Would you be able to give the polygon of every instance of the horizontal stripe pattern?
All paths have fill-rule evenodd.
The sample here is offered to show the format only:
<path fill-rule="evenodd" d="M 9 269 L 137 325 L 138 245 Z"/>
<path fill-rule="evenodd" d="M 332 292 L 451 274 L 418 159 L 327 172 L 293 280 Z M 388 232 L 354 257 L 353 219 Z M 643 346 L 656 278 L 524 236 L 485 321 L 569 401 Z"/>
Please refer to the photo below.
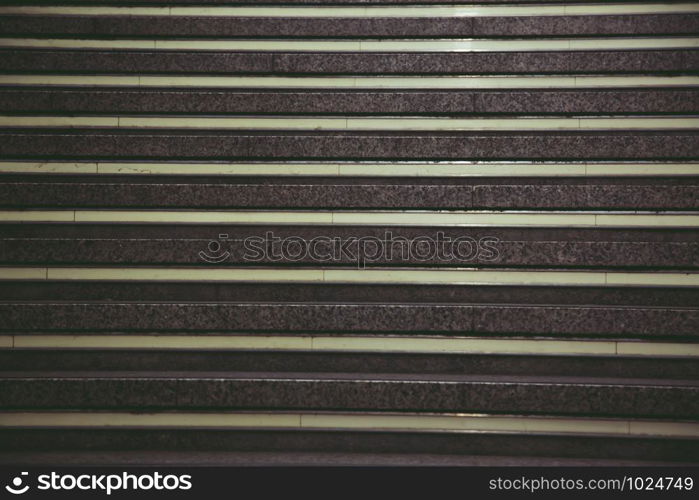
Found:
<path fill-rule="evenodd" d="M 144 0 L 129 4 L 0 6 L 0 225 L 0 407 L 0 462 L 14 452 L 44 449 L 146 449 L 157 441 L 159 449 L 260 449 L 389 450 L 545 456 L 569 455 L 696 461 L 697 325 L 697 141 L 698 5 L 683 3 L 444 5 L 398 0 L 376 5 L 291 0 L 280 6 Z M 497 262 L 376 261 L 363 268 L 350 260 L 248 263 L 233 246 L 229 260 L 216 265 L 198 255 L 219 240 L 239 240 L 269 231 L 307 241 L 317 236 L 370 237 L 387 230 L 409 239 L 441 232 L 453 237 L 497 236 L 502 259 Z"/>

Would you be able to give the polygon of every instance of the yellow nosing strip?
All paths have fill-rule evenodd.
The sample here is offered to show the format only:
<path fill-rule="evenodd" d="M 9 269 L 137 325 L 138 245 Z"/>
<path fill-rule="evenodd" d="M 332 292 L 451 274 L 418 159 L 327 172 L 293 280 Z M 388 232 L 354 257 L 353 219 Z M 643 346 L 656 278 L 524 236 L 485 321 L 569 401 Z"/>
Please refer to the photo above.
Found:
<path fill-rule="evenodd" d="M 485 226 L 560 227 L 699 227 L 699 215 L 669 213 L 659 214 L 628 213 L 601 213 L 497 212 L 480 211 L 468 212 L 424 211 L 376 212 L 284 211 L 226 211 L 208 210 L 204 211 L 114 210 L 9 210 L 0 212 L 0 222 L 89 222 L 195 224 L 243 224 L 316 225 L 369 225 L 475 227 Z"/>
<path fill-rule="evenodd" d="M 13 337 L 8 335 L 0 335 L 0 348 L 10 348 L 14 347 L 13 341 Z"/>
<path fill-rule="evenodd" d="M 176 40 L 110 39 L 61 39 L 39 38 L 0 38 L 0 47 L 41 48 L 163 50 L 221 51 L 348 52 L 508 52 L 531 51 L 620 50 L 690 49 L 699 47 L 699 38 L 689 37 L 638 37 L 632 38 L 549 39 L 531 40 L 527 39 L 511 40 L 458 39 L 452 40 L 421 39 L 371 40 L 340 40 L 336 39 L 310 40 L 287 39 L 273 40 L 235 40 L 229 39 L 213 40 L 191 39 Z"/>
<path fill-rule="evenodd" d="M 259 268 L 180 268 L 166 267 L 152 268 L 108 267 L 98 268 L 56 267 L 40 268 L 24 267 L 18 268 L 0 267 L 0 280 L 25 279 L 125 281 L 137 280 L 152 281 L 178 281 L 279 282 L 310 283 L 314 282 L 335 283 L 386 283 L 518 285 L 613 286 L 699 286 L 699 273 L 655 272 L 541 271 L 470 269 L 351 269 L 319 269 Z"/>
<path fill-rule="evenodd" d="M 406 336 L 366 334 L 361 336 L 316 334 L 310 335 L 266 335 L 262 334 L 206 335 L 165 335 L 159 333 L 134 335 L 66 334 L 34 334 L 7 336 L 5 347 L 43 349 L 213 349 L 313 351 L 372 352 L 389 353 L 394 352 L 428 354 L 442 353 L 461 354 L 501 354 L 552 355 L 602 355 L 699 357 L 699 343 L 644 342 L 637 341 L 568 340 L 460 337 Z"/>
<path fill-rule="evenodd" d="M 536 76 L 459 76 L 349 77 L 289 77 L 267 76 L 228 76 L 148 75 L 121 76 L 113 75 L 39 75 L 9 74 L 0 76 L 0 84 L 12 85 L 71 86 L 83 87 L 118 86 L 127 87 L 189 87 L 306 89 L 319 88 L 345 89 L 350 88 L 375 89 L 510 89 L 535 88 L 596 88 L 691 87 L 699 85 L 699 76 Z"/>
<path fill-rule="evenodd" d="M 99 16 L 196 16 L 219 17 L 267 17 L 276 18 L 299 17 L 321 18 L 416 17 L 420 18 L 441 17 L 500 17 L 533 16 L 590 15 L 620 15 L 699 12 L 697 3 L 599 4 L 590 3 L 577 5 L 510 5 L 506 6 L 490 5 L 474 5 L 452 6 L 441 5 L 427 6 L 353 6 L 349 7 L 331 6 L 294 7 L 290 6 L 237 7 L 221 6 L 204 7 L 190 6 L 154 7 L 68 6 L 10 6 L 0 7 L 0 14 Z"/>
<path fill-rule="evenodd" d="M 205 163 L 151 162 L 68 162 L 46 161 L 38 162 L 0 161 L 0 172 L 15 173 L 54 173 L 152 175 L 206 175 L 247 176 L 251 175 L 300 176 L 365 176 L 376 177 L 399 176 L 424 177 L 458 177 L 503 176 L 548 177 L 563 176 L 567 177 L 598 176 L 672 176 L 699 175 L 699 163 L 559 163 L 541 162 L 537 163 L 475 162 L 434 162 L 430 163 L 398 162 L 373 163 L 369 162 L 345 163 L 239 163 L 227 162 Z"/>
<path fill-rule="evenodd" d="M 334 118 L 312 117 L 308 118 L 247 116 L 241 117 L 211 117 L 189 116 L 167 117 L 117 116 L 0 116 L 0 127 L 52 127 L 61 128 L 84 127 L 113 128 L 142 128 L 260 130 L 305 130 L 404 131 L 472 131 L 505 130 L 527 131 L 534 130 L 644 130 L 699 129 L 699 118 L 650 116 L 641 118 L 479 118 L 475 119 L 455 118 L 380 117 L 372 118 L 362 118 L 340 117 Z"/>
<path fill-rule="evenodd" d="M 183 428 L 284 428 L 381 430 L 521 432 L 627 435 L 642 435 L 688 437 L 699 437 L 699 424 L 691 422 L 674 422 L 601 418 L 583 418 L 508 416 L 481 414 L 358 414 L 326 413 L 259 413 L 225 412 L 215 413 L 193 412 L 130 413 L 124 412 L 0 412 L 0 427 L 160 427 Z"/>
<path fill-rule="evenodd" d="M 11 280 L 15 279 L 30 280 L 45 280 L 47 277 L 47 268 L 18 268 L 0 267 L 0 279 Z"/>

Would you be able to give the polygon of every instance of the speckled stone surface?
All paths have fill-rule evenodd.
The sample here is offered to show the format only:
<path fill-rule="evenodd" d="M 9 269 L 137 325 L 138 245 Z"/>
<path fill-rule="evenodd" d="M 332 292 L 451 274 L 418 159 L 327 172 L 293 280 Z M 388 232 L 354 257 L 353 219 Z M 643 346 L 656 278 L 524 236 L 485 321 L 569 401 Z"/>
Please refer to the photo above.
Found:
<path fill-rule="evenodd" d="M 358 264 L 361 260 L 365 266 L 387 265 L 490 266 L 611 267 L 696 269 L 699 265 L 699 244 L 696 230 L 650 230 L 630 231 L 582 229 L 561 229 L 441 228 L 409 228 L 281 226 L 258 227 L 238 226 L 212 228 L 201 226 L 172 227 L 169 231 L 164 226 L 120 226 L 79 225 L 69 226 L 0 225 L 0 263 L 7 264 L 188 264 L 207 265 L 199 253 L 208 251 L 209 244 L 220 245 L 217 253 L 229 252 L 220 265 L 241 265 L 253 263 L 277 266 L 312 264 L 327 266 Z M 256 259 L 245 241 L 266 241 L 273 245 L 270 254 Z M 300 255 L 284 259 L 283 240 L 299 245 Z M 335 249 L 340 245 L 337 241 L 350 242 L 343 253 Z M 462 249 L 453 245 L 459 238 L 468 238 Z M 365 249 L 360 260 L 360 238 Z"/>
<path fill-rule="evenodd" d="M 699 362 L 690 358 L 656 358 L 614 355 L 600 356 L 585 356 L 474 354 L 446 354 L 343 352 L 199 350 L 159 350 L 155 349 L 131 350 L 52 349 L 19 349 L 0 351 L 0 372 L 26 370 L 29 366 L 33 370 L 58 371 L 113 371 L 124 372 L 149 370 L 172 371 L 291 372 L 433 374 L 540 376 L 582 376 L 593 374 L 597 377 L 687 379 L 699 379 Z"/>
<path fill-rule="evenodd" d="M 159 132 L 74 130 L 50 131 L 0 130 L 0 158 L 75 158 L 192 159 L 364 159 L 561 159 L 699 159 L 699 135 L 696 131 L 600 132 L 540 132 L 461 133 L 449 132 L 413 133 L 383 132 L 368 133 L 348 132 L 320 132 L 308 133 L 286 132 Z"/>
<path fill-rule="evenodd" d="M 443 377 L 411 379 L 404 375 L 391 378 L 388 374 L 366 378 L 325 378 L 302 374 L 297 377 L 282 377 L 277 374 L 250 375 L 229 373 L 223 378 L 211 376 L 172 373 L 167 376 L 151 377 L 135 373 L 125 377 L 84 376 L 76 377 L 47 374 L 40 378 L 20 372 L 0 380 L 0 406 L 7 409 L 52 408 L 170 408 L 323 410 L 462 411 L 509 413 L 652 417 L 695 418 L 699 417 L 699 386 L 689 384 L 637 382 L 630 384 L 612 379 L 585 379 L 509 380 L 501 378 L 462 379 Z"/>
<path fill-rule="evenodd" d="M 215 184 L 140 184 L 130 183 L 105 185 L 93 184 L 63 184 L 54 182 L 47 184 L 0 184 L 0 198 L 4 206 L 35 206 L 150 207 L 235 208 L 240 207 L 279 208 L 283 207 L 300 208 L 426 208 L 442 206 L 453 208 L 471 207 L 471 186 L 437 185 L 339 185 L 278 185 L 239 185 L 219 183 Z"/>
<path fill-rule="evenodd" d="M 0 16 L 0 34 L 5 36 L 38 35 L 47 36 L 64 35 L 132 37 L 164 36 L 183 37 L 397 37 L 441 37 L 512 36 L 593 35 L 693 34 L 699 31 L 699 16 L 690 14 L 651 15 L 552 16 L 503 17 L 409 18 L 267 18 L 263 17 L 229 18 L 198 16 L 175 16 L 171 17 L 143 16 L 128 18 L 116 16 L 85 17 L 79 16 Z"/>
<path fill-rule="evenodd" d="M 676 73 L 695 72 L 699 70 L 699 52 L 690 50 L 597 51 L 545 52 L 466 52 L 444 53 L 348 53 L 232 52 L 134 51 L 108 51 L 50 50 L 38 49 L 34 50 L 0 50 L 0 66 L 11 72 L 26 72 L 133 73 L 146 74 L 150 73 L 267 74 L 273 73 L 314 74 L 394 75 L 407 74 L 447 74 L 616 73 L 647 73 L 651 72 Z"/>
<path fill-rule="evenodd" d="M 631 287 L 559 286 L 555 287 L 537 286 L 441 285 L 411 284 L 392 285 L 380 284 L 344 284 L 252 283 L 176 282 L 107 282 L 73 281 L 22 281 L 0 280 L 0 299 L 7 301 L 44 301 L 55 302 L 57 298 L 79 302 L 98 300 L 105 301 L 170 301 L 178 303 L 197 302 L 316 303 L 389 304 L 490 304 L 575 305 L 655 307 L 695 307 L 699 302 L 699 289 L 688 287 Z"/>
<path fill-rule="evenodd" d="M 298 236 L 309 239 L 324 235 L 345 238 L 368 236 L 376 237 L 399 236 L 410 239 L 426 236 L 436 239 L 439 234 L 453 238 L 464 236 L 477 239 L 487 236 L 493 236 L 503 241 L 559 242 L 568 240 L 572 242 L 665 243 L 696 243 L 699 229 L 693 228 L 661 227 L 650 228 L 638 227 L 599 227 L 473 226 L 456 227 L 435 225 L 429 226 L 411 226 L 319 225 L 304 225 L 218 224 L 214 226 L 188 223 L 169 224 L 165 223 L 155 223 L 144 225 L 123 222 L 106 225 L 98 223 L 63 223 L 59 225 L 48 223 L 17 224 L 5 222 L 0 224 L 0 232 L 4 238 L 42 238 L 53 239 L 61 237 L 68 239 L 154 239 L 169 240 L 192 239 L 208 241 L 222 233 L 228 234 L 228 239 L 233 240 L 255 235 L 264 235 L 268 230 L 281 237 Z"/>
<path fill-rule="evenodd" d="M 626 34 L 678 34 L 682 33 L 695 34 L 699 29 L 699 16 L 683 14 L 657 14 L 647 15 L 541 16 L 473 17 L 472 28 L 474 36 L 527 36 L 578 35 L 595 36 L 609 34 L 621 35 Z"/>
<path fill-rule="evenodd" d="M 695 89 L 598 90 L 513 90 L 491 91 L 482 90 L 416 91 L 391 90 L 371 91 L 347 90 L 343 91 L 323 90 L 302 91 L 284 90 L 273 91 L 233 90 L 121 89 L 113 90 L 79 89 L 38 89 L 0 88 L 0 110 L 18 112 L 147 113 L 253 113 L 257 114 L 310 113 L 339 115 L 372 114 L 440 115 L 501 114 L 634 113 L 699 113 L 699 91 Z"/>
<path fill-rule="evenodd" d="M 268 451 L 277 453 L 282 451 L 368 453 L 427 453 L 463 455 L 488 455 L 564 457 L 602 457 L 611 459 L 658 460 L 699 462 L 698 445 L 695 439 L 595 436 L 555 435 L 538 435 L 487 433 L 345 431 L 329 430 L 318 431 L 252 430 L 228 429 L 224 430 L 202 429 L 19 429 L 0 429 L 0 447 L 6 451 L 55 451 L 59 450 L 99 452 L 105 450 L 161 450 L 202 451 Z"/>
<path fill-rule="evenodd" d="M 674 50 L 670 51 L 633 51 L 519 52 L 430 53 L 279 53 L 275 55 L 274 69 L 279 72 L 289 72 L 305 74 L 323 73 L 332 74 L 483 74 L 594 73 L 627 72 L 632 73 L 696 71 L 699 67 L 699 56 L 696 51 Z"/>
<path fill-rule="evenodd" d="M 696 337 L 699 333 L 699 309 L 669 308 L 566 306 L 390 304 L 337 304 L 203 303 L 20 303 L 0 303 L 0 313 L 4 320 L 0 331 L 50 330 L 55 331 L 95 330 L 188 331 L 316 332 L 429 332 L 449 334 L 513 334 L 567 336 L 577 335 L 638 338 L 649 337 Z"/>
<path fill-rule="evenodd" d="M 205 466 L 245 467 L 247 472 L 257 467 L 257 473 L 265 474 L 265 467 L 297 467 L 305 467 L 305 473 L 316 475 L 316 466 L 355 467 L 428 467 L 432 466 L 451 467 L 487 466 L 498 467 L 524 466 L 529 467 L 581 467 L 687 466 L 693 463 L 680 459 L 671 461 L 665 459 L 578 457 L 478 455 L 472 453 L 464 455 L 414 452 L 394 453 L 375 452 L 291 451 L 207 451 L 196 450 L 182 451 L 177 450 L 155 451 L 144 450 L 112 451 L 89 451 L 81 450 L 59 451 L 20 451 L 0 452 L 0 465 L 57 467 L 58 463 L 62 466 L 151 466 L 155 463 L 170 466 L 184 466 L 188 467 Z M 261 484 L 256 475 L 247 474 L 245 478 L 252 484 Z M 276 483 L 268 482 L 271 491 L 275 491 Z M 411 492 L 416 491 L 410 485 L 402 483 Z M 304 481 L 299 475 L 295 474 L 295 478 Z M 420 478 L 413 478 L 422 484 Z M 261 495 L 265 491 L 257 489 Z M 359 489 L 363 483 L 357 483 Z"/>
<path fill-rule="evenodd" d="M 329 179 L 319 181 L 307 179 L 285 183 L 261 179 L 238 182 L 221 180 L 177 179 L 167 182 L 117 179 L 94 182 L 90 177 L 73 178 L 72 182 L 64 182 L 60 179 L 23 177 L 18 179 L 8 178 L 0 182 L 0 207 L 77 207 L 254 208 L 309 208 L 338 209 L 343 208 L 506 209 L 632 209 L 695 210 L 699 208 L 699 186 L 693 178 L 631 180 L 625 184 L 600 180 L 585 185 L 575 181 L 552 181 L 544 178 L 503 183 L 469 179 L 458 181 L 404 181 L 379 180 L 345 181 Z"/>

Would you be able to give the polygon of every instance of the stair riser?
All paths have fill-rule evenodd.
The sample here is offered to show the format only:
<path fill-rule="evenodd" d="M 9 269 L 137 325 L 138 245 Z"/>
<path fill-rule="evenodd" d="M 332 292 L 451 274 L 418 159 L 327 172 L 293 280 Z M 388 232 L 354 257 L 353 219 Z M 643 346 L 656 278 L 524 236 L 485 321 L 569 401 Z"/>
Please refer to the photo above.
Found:
<path fill-rule="evenodd" d="M 31 72 L 52 73 L 59 72 L 100 73 L 179 73 L 236 74 L 337 74 L 363 75 L 496 74 L 637 73 L 696 74 L 699 70 L 699 52 L 690 50 L 575 52 L 467 53 L 347 53 L 193 52 L 162 51 L 152 52 L 85 51 L 15 50 L 0 50 L 0 65 L 8 72 Z"/>
<path fill-rule="evenodd" d="M 688 379 L 699 378 L 699 361 L 695 359 L 669 358 L 663 359 L 603 356 L 496 355 L 474 354 L 430 354 L 299 352 L 260 352 L 164 350 L 98 350 L 94 349 L 62 350 L 15 349 L 0 351 L 0 371 L 42 370 L 51 371 L 130 371 L 149 370 L 166 371 L 299 372 L 389 373 L 460 374 L 546 376 L 577 376 L 593 373 L 600 377 Z"/>
<path fill-rule="evenodd" d="M 667 387 L 646 385 L 604 385 L 596 383 L 558 384 L 532 384 L 512 382 L 473 382 L 298 380 L 179 379 L 163 377 L 144 379 L 133 378 L 113 379 L 30 379 L 8 378 L 0 380 L 0 406 L 7 409 L 145 409 L 183 409 L 206 408 L 211 409 L 302 410 L 347 410 L 517 413 L 554 415 L 664 417 L 679 419 L 696 419 L 699 415 L 699 388 L 688 386 Z"/>
<path fill-rule="evenodd" d="M 319 302 L 323 303 L 408 304 L 480 304 L 565 305 L 593 304 L 599 306 L 674 307 L 693 307 L 699 302 L 699 289 L 694 288 L 561 286 L 552 287 L 538 286 L 428 285 L 406 284 L 395 285 L 379 284 L 237 283 L 233 286 L 227 283 L 197 282 L 130 282 L 48 281 L 25 281 L 8 280 L 0 282 L 0 299 L 7 301 L 42 301 L 69 300 L 81 302 L 98 301 L 133 301 L 212 302 L 308 303 Z"/>
<path fill-rule="evenodd" d="M 149 90 L 90 90 L 0 89 L 0 107 L 4 112 L 137 113 L 201 113 L 214 114 L 237 113 L 281 114 L 285 113 L 350 115 L 357 114 L 407 115 L 512 114 L 566 114 L 699 113 L 698 92 L 694 90 L 654 90 L 504 91 L 371 91 L 314 91 L 296 92 L 285 90 L 265 92 L 246 91 L 184 90 L 157 89 Z"/>
<path fill-rule="evenodd" d="M 45 16 L 0 16 L 0 35 L 13 36 L 29 34 L 33 37 L 55 35 L 114 37 L 247 37 L 420 37 L 457 37 L 462 38 L 496 36 L 641 35 L 693 34 L 699 31 L 699 16 L 690 14 L 664 14 L 659 15 L 596 16 L 592 19 L 586 16 L 508 17 L 420 18 L 321 19 L 251 17 L 241 18 L 215 18 L 203 16 L 172 17 L 140 16 L 131 18 L 103 16 L 98 17 L 70 16 L 57 17 Z"/>
<path fill-rule="evenodd" d="M 97 452 L 122 450 L 234 451 L 319 451 L 345 453 L 433 453 L 441 454 L 574 457 L 661 460 L 694 462 L 699 460 L 696 440 L 672 439 L 593 437 L 579 437 L 567 435 L 549 436 L 528 436 L 512 434 L 408 433 L 383 432 L 277 431 L 229 430 L 224 431 L 198 430 L 151 430 L 29 429 L 2 429 L 0 433 L 0 443 L 6 451 L 90 451 Z"/>
<path fill-rule="evenodd" d="M 698 333 L 699 311 L 690 309 L 652 309 L 634 308 L 541 306 L 537 307 L 509 306 L 403 305 L 237 304 L 164 304 L 160 303 L 120 304 L 48 304 L 0 303 L 0 316 L 5 319 L 0 328 L 5 331 L 44 330 L 48 331 L 75 330 L 206 331 L 252 331 L 263 332 L 313 331 L 358 332 L 428 332 L 444 334 L 552 334 L 564 336 L 655 337 L 696 337 Z"/>
<path fill-rule="evenodd" d="M 335 243 L 327 239 L 342 238 L 329 232 L 320 236 L 306 237 L 303 233 L 288 237 L 290 247 L 285 250 L 282 242 L 286 237 L 273 232 L 274 237 L 281 238 L 269 251 L 264 249 L 265 232 L 242 235 L 239 239 L 229 233 L 226 239 L 219 243 L 218 254 L 207 250 L 208 245 L 219 240 L 213 232 L 209 239 L 171 240 L 140 238 L 136 240 L 122 239 L 0 239 L 0 263 L 10 265 L 58 265 L 62 264 L 79 265 L 209 265 L 214 257 L 221 257 L 219 265 L 235 266 L 240 265 L 289 266 L 309 265 L 324 266 L 430 266 L 453 267 L 463 266 L 504 267 L 521 266 L 555 268 L 625 268 L 697 269 L 699 265 L 699 244 L 686 242 L 666 243 L 635 242 L 497 241 L 494 232 L 484 231 L 484 235 L 475 237 L 463 235 L 441 237 L 441 252 L 437 254 L 437 237 L 432 235 L 419 236 L 424 243 L 401 243 L 401 233 L 392 233 L 397 242 L 376 243 L 375 236 L 359 236 L 367 243 L 361 243 L 352 236 Z M 445 238 L 460 238 L 466 242 L 461 249 L 443 242 Z M 343 242 L 351 242 L 346 251 L 338 251 Z"/>
<path fill-rule="evenodd" d="M 360 133 L 309 133 L 229 132 L 201 131 L 164 133 L 157 130 L 147 132 L 119 131 L 27 131 L 6 129 L 0 133 L 0 157 L 6 158 L 97 159 L 127 158 L 132 159 L 154 159 L 175 158 L 179 160 L 198 159 L 313 159 L 458 160 L 482 159 L 499 160 L 570 160 L 699 159 L 699 135 L 693 132 L 646 132 L 516 133 L 510 132 L 488 133 Z"/>

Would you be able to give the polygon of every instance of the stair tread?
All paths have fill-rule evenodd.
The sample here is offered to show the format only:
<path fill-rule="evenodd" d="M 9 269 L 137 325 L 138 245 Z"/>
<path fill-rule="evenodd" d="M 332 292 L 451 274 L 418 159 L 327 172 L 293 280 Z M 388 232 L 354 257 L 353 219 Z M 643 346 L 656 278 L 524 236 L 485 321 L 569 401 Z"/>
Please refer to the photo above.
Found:
<path fill-rule="evenodd" d="M 174 465 L 179 466 L 188 465 L 197 466 L 216 465 L 239 466 L 426 466 L 534 466 L 540 467 L 561 466 L 673 466 L 690 465 L 694 462 L 686 462 L 634 459 L 576 458 L 502 456 L 478 455 L 361 453 L 301 452 L 226 452 L 206 451 L 174 452 L 154 450 L 150 451 L 72 451 L 68 453 L 62 452 L 0 452 L 0 464 L 16 466 L 23 465 L 44 465 L 48 464 L 63 465 Z"/>
<path fill-rule="evenodd" d="M 80 371 L 41 372 L 27 371 L 4 371 L 0 378 L 11 379 L 52 379 L 58 381 L 65 379 L 133 379 L 204 380 L 215 380 L 306 381 L 392 382 L 403 383 L 422 382 L 480 384 L 582 385 L 642 386 L 699 387 L 699 380 L 667 379 L 620 378 L 581 376 L 565 376 L 485 375 L 388 373 L 370 374 L 366 373 L 298 372 L 222 372 L 134 371 L 126 372 L 94 371 L 90 372 Z"/>

